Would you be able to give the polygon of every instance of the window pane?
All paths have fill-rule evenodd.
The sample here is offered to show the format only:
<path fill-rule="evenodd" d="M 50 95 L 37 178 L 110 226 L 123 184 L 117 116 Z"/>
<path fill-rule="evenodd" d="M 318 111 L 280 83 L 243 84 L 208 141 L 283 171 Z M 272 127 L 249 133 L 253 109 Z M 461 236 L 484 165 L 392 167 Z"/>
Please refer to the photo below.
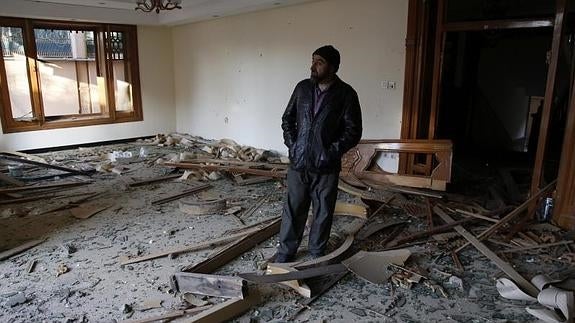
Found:
<path fill-rule="evenodd" d="M 28 77 L 23 38 L 22 28 L 10 27 L 0 27 L 1 31 L 1 38 L 3 58 L 6 70 L 6 75 L 12 114 L 14 120 L 24 120 L 33 118 L 33 114 Z"/>
<path fill-rule="evenodd" d="M 126 36 L 124 32 L 119 32 L 113 31 L 108 34 L 110 46 L 109 59 L 111 59 L 113 68 L 113 75 L 115 98 L 116 111 L 121 111 L 128 112 L 133 111 L 132 88 L 131 79 L 126 59 L 127 58 L 126 51 Z"/>
<path fill-rule="evenodd" d="M 68 115 L 101 113 L 98 85 L 94 39 L 94 32 L 89 31 L 56 30 L 40 29 L 34 29 L 40 75 L 44 112 L 46 117 Z"/>

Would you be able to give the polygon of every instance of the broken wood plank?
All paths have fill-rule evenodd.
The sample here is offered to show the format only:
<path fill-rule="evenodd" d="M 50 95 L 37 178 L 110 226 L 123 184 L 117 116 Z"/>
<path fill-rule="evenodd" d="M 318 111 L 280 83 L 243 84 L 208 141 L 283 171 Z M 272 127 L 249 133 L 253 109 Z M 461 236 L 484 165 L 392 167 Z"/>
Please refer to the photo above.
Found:
<path fill-rule="evenodd" d="M 513 253 L 526 251 L 530 250 L 543 249 L 558 246 L 565 245 L 569 245 L 575 243 L 574 241 L 570 240 L 564 240 L 566 241 L 562 241 L 553 243 L 543 244 L 532 246 L 528 246 L 516 248 L 505 250 L 498 251 L 498 253 Z"/>
<path fill-rule="evenodd" d="M 251 233 L 256 232 L 261 229 L 257 227 L 244 232 L 237 234 L 226 236 L 220 238 L 199 243 L 194 245 L 170 249 L 151 254 L 149 255 L 132 258 L 125 259 L 121 260 L 120 264 L 125 265 L 167 256 L 171 254 L 176 255 L 182 253 L 205 249 L 211 247 L 241 238 Z"/>
<path fill-rule="evenodd" d="M 166 314 L 159 315 L 147 318 L 141 319 L 122 320 L 121 323 L 148 323 L 178 318 L 188 314 L 191 314 L 199 312 L 204 311 L 212 307 L 214 305 L 207 305 L 198 307 L 190 309 L 177 311 L 173 311 Z"/>
<path fill-rule="evenodd" d="M 301 280 L 314 277 L 332 274 L 336 274 L 344 272 L 348 270 L 343 264 L 335 264 L 331 265 L 310 268 L 302 270 L 290 271 L 286 273 L 281 274 L 265 275 L 261 275 L 254 273 L 242 273 L 238 274 L 238 276 L 248 281 L 256 283 L 278 283 L 286 281 L 297 280 Z"/>
<path fill-rule="evenodd" d="M 66 183 L 51 184 L 43 185 L 30 185 L 19 187 L 6 188 L 0 189 L 0 194 L 18 192 L 23 192 L 36 190 L 40 190 L 56 188 L 64 188 L 80 186 L 89 184 L 92 182 L 68 182 Z"/>
<path fill-rule="evenodd" d="M 257 228 L 252 232 L 244 236 L 234 243 L 232 243 L 226 248 L 214 256 L 194 265 L 185 266 L 181 271 L 199 273 L 211 273 L 225 264 L 234 259 L 246 251 L 251 249 L 257 245 L 278 233 L 281 225 L 281 218 L 279 218 L 261 228 Z"/>
<path fill-rule="evenodd" d="M 178 178 L 182 176 L 182 174 L 176 174 L 172 175 L 157 177 L 144 180 L 136 181 L 129 184 L 127 185 L 130 187 L 137 187 L 146 185 L 170 180 Z"/>
<path fill-rule="evenodd" d="M 298 303 L 301 307 L 289 316 L 288 321 L 292 321 L 303 311 L 308 308 L 310 304 L 317 300 L 321 295 L 330 289 L 342 279 L 350 273 L 348 271 L 333 275 L 324 283 L 320 285 L 319 284 L 320 288 L 316 291 L 314 291 L 314 295 L 310 298 L 306 299 L 303 301 Z"/>
<path fill-rule="evenodd" d="M 186 323 L 214 323 L 225 322 L 234 318 L 242 314 L 247 311 L 252 307 L 260 303 L 261 297 L 258 290 L 249 290 L 244 299 L 231 299 L 219 304 L 215 305 L 209 309 L 184 321 Z"/>
<path fill-rule="evenodd" d="M 360 231 L 357 236 L 357 240 L 361 241 L 366 239 L 380 231 L 399 225 L 407 223 L 404 221 L 393 221 L 395 222 L 385 223 L 387 222 L 381 223 L 373 223 L 368 226 L 365 227 L 365 230 Z"/>
<path fill-rule="evenodd" d="M 253 206 L 248 209 L 242 213 L 239 217 L 240 219 L 248 217 L 252 215 L 256 211 L 265 203 L 268 198 L 276 192 L 277 191 L 273 190 L 272 191 L 265 195 L 260 197 Z"/>
<path fill-rule="evenodd" d="M 321 257 L 304 262 L 296 264 L 293 268 L 300 270 L 312 267 L 318 265 L 323 264 L 327 264 L 331 262 L 336 261 L 349 250 L 355 240 L 354 235 L 350 235 L 343 241 L 342 245 L 332 252 L 328 254 Z"/>
<path fill-rule="evenodd" d="M 25 183 L 12 177 L 1 172 L 0 173 L 0 181 L 16 186 L 24 186 L 25 184 Z"/>
<path fill-rule="evenodd" d="M 4 251 L 0 253 L 0 260 L 4 260 L 34 247 L 44 242 L 47 239 L 40 239 L 36 240 L 32 240 L 14 248 Z"/>
<path fill-rule="evenodd" d="M 500 221 L 498 220 L 493 218 L 478 214 L 474 213 L 459 209 L 456 209 L 455 212 L 465 215 L 473 217 L 487 221 L 495 223 L 497 223 Z"/>
<path fill-rule="evenodd" d="M 278 283 L 291 288 L 295 291 L 302 296 L 307 298 L 311 297 L 312 291 L 310 287 L 304 282 L 299 280 L 292 280 L 288 281 L 285 281 Z M 271 275 L 282 274 L 294 271 L 296 271 L 296 269 L 286 266 L 279 266 L 283 264 L 268 264 L 266 271 L 266 275 Z"/>
<path fill-rule="evenodd" d="M 198 215 L 215 214 L 225 209 L 227 203 L 226 199 L 195 200 L 187 199 L 179 202 L 179 210 L 187 214 L 192 215 Z"/>
<path fill-rule="evenodd" d="M 514 281 L 526 292 L 535 298 L 540 291 L 535 286 L 516 271 L 511 265 L 500 258 L 477 238 L 461 226 L 456 226 L 455 230 L 466 239 L 479 251 L 488 258 L 500 269 Z M 453 219 L 438 206 L 434 206 L 434 212 L 444 220 L 447 224 L 455 222 Z"/>
<path fill-rule="evenodd" d="M 158 205 L 170 202 L 181 198 L 187 196 L 194 194 L 212 187 L 210 184 L 201 184 L 203 185 L 199 185 L 192 188 L 179 193 L 156 200 L 151 202 L 152 205 Z"/>
<path fill-rule="evenodd" d="M 264 169 L 244 167 L 235 166 L 213 165 L 208 165 L 196 164 L 180 162 L 181 163 L 165 163 L 164 165 L 168 167 L 174 167 L 184 169 L 200 169 L 208 171 L 218 171 L 237 172 L 256 175 L 277 178 L 285 178 L 287 175 L 287 169 Z"/>
<path fill-rule="evenodd" d="M 238 298 L 243 299 L 247 288 L 246 282 L 242 279 L 237 277 L 192 273 L 175 273 L 170 279 L 173 289 L 181 293 L 190 293 L 208 296 L 231 298 Z"/>
<path fill-rule="evenodd" d="M 4 159 L 16 162 L 34 165 L 61 171 L 78 175 L 89 176 L 90 174 L 86 172 L 66 167 L 54 165 L 37 161 L 27 159 L 18 157 L 7 156 L 6 153 L 0 153 L 0 159 Z"/>
<path fill-rule="evenodd" d="M 476 219 L 472 218 L 465 218 L 467 219 L 460 220 L 440 226 L 436 226 L 431 229 L 424 231 L 415 233 L 396 241 L 392 242 L 389 247 L 391 247 L 408 243 L 414 240 L 422 238 L 427 238 L 433 234 L 442 233 L 450 230 L 457 226 L 471 222 L 476 221 Z"/>
<path fill-rule="evenodd" d="M 231 229 L 225 232 L 224 235 L 226 234 L 239 233 L 258 226 L 266 224 L 270 222 L 278 219 L 282 217 L 281 216 L 277 216 L 275 217 L 263 220 L 259 222 L 249 225 L 239 228 Z"/>
<path fill-rule="evenodd" d="M 557 180 L 555 180 L 549 184 L 538 192 L 538 193 L 531 197 L 500 220 L 499 221 L 477 236 L 477 239 L 480 241 L 489 237 L 498 230 L 505 224 L 509 222 L 518 216 L 524 211 L 533 203 L 550 190 L 555 186 Z M 455 250 L 456 254 L 462 250 L 466 247 L 472 243 L 468 242 L 463 245 Z"/>
<path fill-rule="evenodd" d="M 71 215 L 76 218 L 81 219 L 85 219 L 89 218 L 94 215 L 107 209 L 111 207 L 113 205 L 80 205 L 80 206 L 73 208 L 69 210 Z"/>
<path fill-rule="evenodd" d="M 433 217 L 432 205 L 430 199 L 427 197 L 425 198 L 426 204 L 427 217 L 428 223 L 428 227 L 432 230 L 434 226 Z"/>

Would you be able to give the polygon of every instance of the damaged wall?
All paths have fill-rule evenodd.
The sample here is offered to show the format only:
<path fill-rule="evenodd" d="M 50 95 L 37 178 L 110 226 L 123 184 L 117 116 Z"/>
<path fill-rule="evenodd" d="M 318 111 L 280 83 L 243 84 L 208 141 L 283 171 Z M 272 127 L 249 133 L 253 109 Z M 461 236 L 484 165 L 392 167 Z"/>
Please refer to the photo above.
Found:
<path fill-rule="evenodd" d="M 402 109 L 405 44 L 408 2 L 404 0 L 328 0 L 176 27 L 173 28 L 177 121 L 177 131 L 212 138 L 232 138 L 242 144 L 279 150 L 285 153 L 280 125 L 281 116 L 296 83 L 309 76 L 309 67 L 313 50 L 324 44 L 333 44 L 343 54 L 339 76 L 357 90 L 362 106 L 364 122 L 364 138 L 399 138 Z M 396 81 L 395 89 L 382 89 L 382 81 Z"/>
<path fill-rule="evenodd" d="M 0 150 L 21 150 L 70 145 L 77 144 L 137 137 L 175 131 L 175 116 L 173 67 L 173 50 L 171 32 L 170 28 L 164 27 L 144 27 L 138 26 L 138 33 L 140 74 L 144 121 L 82 127 L 35 131 L 21 133 L 5 134 L 0 133 Z"/>

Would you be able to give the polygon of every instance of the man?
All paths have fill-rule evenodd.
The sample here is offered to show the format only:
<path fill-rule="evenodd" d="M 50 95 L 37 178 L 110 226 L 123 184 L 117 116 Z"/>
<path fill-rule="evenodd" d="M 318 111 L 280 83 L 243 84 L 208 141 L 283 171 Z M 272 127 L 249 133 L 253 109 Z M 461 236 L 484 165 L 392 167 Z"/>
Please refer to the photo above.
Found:
<path fill-rule="evenodd" d="M 340 54 L 333 46 L 324 46 L 313 52 L 310 78 L 299 82 L 296 86 L 282 118 L 282 126 L 285 144 L 289 149 L 290 166 L 287 176 L 288 194 L 284 205 L 280 235 L 280 242 L 275 262 L 293 262 L 302 238 L 310 205 L 313 204 L 313 219 L 309 235 L 309 252 L 313 258 L 321 257 L 325 252 L 330 233 L 337 195 L 338 178 L 341 167 L 341 156 L 357 144 L 361 137 L 362 131 L 361 111 L 357 94 L 351 86 L 345 83 L 336 75 L 340 64 Z"/>

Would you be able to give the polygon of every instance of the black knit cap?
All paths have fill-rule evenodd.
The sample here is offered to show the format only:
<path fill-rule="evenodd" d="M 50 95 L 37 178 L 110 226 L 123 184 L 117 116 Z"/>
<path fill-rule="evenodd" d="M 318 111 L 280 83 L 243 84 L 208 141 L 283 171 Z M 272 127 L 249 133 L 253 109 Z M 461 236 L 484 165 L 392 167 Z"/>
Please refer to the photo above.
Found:
<path fill-rule="evenodd" d="M 331 45 L 327 45 L 322 47 L 321 47 L 314 51 L 312 55 L 318 55 L 325 59 L 328 63 L 334 67 L 336 73 L 338 71 L 340 63 L 340 55 L 339 51 L 332 46 Z"/>

